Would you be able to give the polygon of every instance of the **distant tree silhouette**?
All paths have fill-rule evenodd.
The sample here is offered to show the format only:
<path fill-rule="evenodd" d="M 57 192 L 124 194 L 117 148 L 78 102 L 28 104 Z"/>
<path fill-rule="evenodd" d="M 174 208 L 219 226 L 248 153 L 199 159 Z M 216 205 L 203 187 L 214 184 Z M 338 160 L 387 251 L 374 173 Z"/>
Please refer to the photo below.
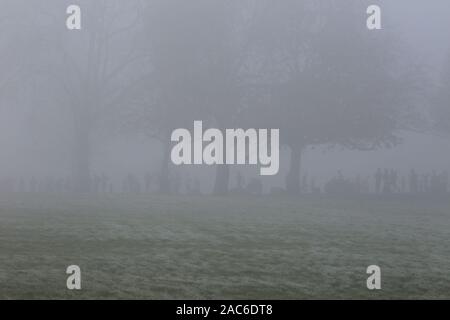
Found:
<path fill-rule="evenodd" d="M 152 92 L 149 102 L 144 105 L 140 113 L 141 124 L 146 127 L 148 134 L 161 140 L 163 149 L 163 156 L 159 187 L 161 192 L 169 192 L 170 133 L 176 128 L 184 127 L 191 128 L 194 120 L 203 120 L 205 124 L 223 129 L 236 126 L 239 118 L 238 111 L 241 107 L 245 89 L 242 85 L 242 70 L 246 61 L 245 34 L 242 30 L 245 26 L 246 20 L 243 16 L 246 1 L 221 1 L 197 0 L 193 1 L 173 0 L 156 0 L 148 8 L 146 31 L 146 45 L 151 53 L 151 62 L 153 73 L 153 81 L 149 86 Z M 227 194 L 229 183 L 229 169 L 227 165 L 218 165 L 213 193 L 219 194 Z"/>
<path fill-rule="evenodd" d="M 140 24 L 140 1 L 134 0 L 119 5 L 117 2 L 104 0 L 94 1 L 78 1 L 82 9 L 82 31 L 70 31 L 65 28 L 64 17 L 65 10 L 71 1 L 50 0 L 45 3 L 37 2 L 23 4 L 21 0 L 17 2 L 17 8 L 27 8 L 30 15 L 17 23 L 20 31 L 20 25 L 25 25 L 27 32 L 16 36 L 16 41 L 32 44 L 32 47 L 25 47 L 27 58 L 17 64 L 25 66 L 28 79 L 38 79 L 37 90 L 44 84 L 52 90 L 53 103 L 57 102 L 60 107 L 67 107 L 71 122 L 65 124 L 66 131 L 72 131 L 71 154 L 74 191 L 82 192 L 89 191 L 91 171 L 92 135 L 101 118 L 109 113 L 112 108 L 119 105 L 123 106 L 132 96 L 134 85 L 145 78 L 145 71 L 140 63 L 147 58 L 144 53 L 136 50 L 136 44 L 130 36 Z M 15 52 L 24 52 L 16 48 Z"/>
<path fill-rule="evenodd" d="M 372 150 L 377 148 L 394 146 L 400 142 L 397 132 L 402 129 L 410 128 L 413 124 L 411 119 L 417 119 L 408 93 L 416 88 L 416 74 L 410 66 L 404 67 L 400 62 L 407 63 L 390 35 L 384 31 L 375 32 L 365 29 L 364 2 L 310 1 L 269 2 L 259 18 L 263 27 L 258 28 L 257 43 L 264 57 L 266 78 L 265 86 L 261 86 L 268 96 L 259 113 L 261 117 L 265 114 L 267 124 L 280 128 L 281 141 L 290 148 L 290 167 L 286 181 L 286 189 L 290 194 L 300 193 L 300 167 L 302 152 L 312 145 L 336 145 L 359 150 Z"/>

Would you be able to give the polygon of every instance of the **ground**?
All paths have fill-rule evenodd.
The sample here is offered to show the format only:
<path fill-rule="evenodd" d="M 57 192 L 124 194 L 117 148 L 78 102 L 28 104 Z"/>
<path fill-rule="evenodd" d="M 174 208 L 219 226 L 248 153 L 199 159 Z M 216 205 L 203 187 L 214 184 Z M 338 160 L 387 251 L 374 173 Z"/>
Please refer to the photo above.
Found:
<path fill-rule="evenodd" d="M 402 198 L 382 199 L 367 197 L 340 199 L 313 197 L 294 198 L 276 197 L 181 197 L 115 195 L 79 196 L 15 194 L 0 196 L 0 299 L 76 298 L 135 299 L 335 299 L 450 298 L 450 200 Z M 366 267 L 374 263 L 382 269 L 382 291 L 369 291 L 366 287 Z M 66 267 L 73 264 L 80 265 L 82 272 L 82 291 L 66 290 Z"/>

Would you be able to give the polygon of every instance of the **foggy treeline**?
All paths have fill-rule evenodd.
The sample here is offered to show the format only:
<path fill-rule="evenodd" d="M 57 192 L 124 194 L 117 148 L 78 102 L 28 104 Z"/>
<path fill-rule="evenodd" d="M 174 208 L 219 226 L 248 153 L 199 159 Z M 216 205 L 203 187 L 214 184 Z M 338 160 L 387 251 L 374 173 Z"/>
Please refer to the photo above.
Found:
<path fill-rule="evenodd" d="M 448 138 L 450 131 L 450 52 L 448 47 L 438 68 L 432 69 L 422 61 L 396 26 L 403 17 L 390 14 L 388 1 L 376 1 L 383 10 L 383 29 L 374 31 L 366 28 L 366 8 L 375 1 L 299 0 L 147 0 L 76 0 L 82 11 L 82 29 L 70 31 L 65 27 L 66 8 L 75 1 L 50 0 L 0 0 L 0 177 L 3 190 L 93 192 L 177 192 L 225 194 L 234 189 L 248 189 L 258 193 L 274 182 L 250 176 L 252 168 L 223 165 L 183 169 L 172 165 L 170 159 L 170 133 L 177 128 L 191 128 L 194 120 L 202 120 L 206 126 L 217 128 L 279 128 L 282 148 L 282 165 L 276 190 L 286 194 L 313 193 L 319 184 L 311 184 L 311 175 L 304 179 L 309 169 L 302 161 L 305 153 L 314 148 L 375 152 L 399 147 L 410 134 L 428 135 L 431 140 Z M 368 171 L 365 178 L 354 183 L 369 183 L 368 192 L 402 192 L 420 192 L 419 185 L 426 184 L 422 192 L 447 192 L 448 177 L 443 168 L 426 167 L 426 173 L 416 173 L 416 187 L 408 158 L 404 157 L 401 170 L 405 181 L 398 174 L 393 188 L 392 169 L 387 174 L 376 172 L 377 168 L 392 168 L 390 163 L 379 163 Z M 328 189 L 338 182 L 338 189 L 350 181 L 340 174 L 328 177 Z M 449 149 L 424 157 L 448 159 Z M 406 6 L 409 1 L 397 1 Z"/>

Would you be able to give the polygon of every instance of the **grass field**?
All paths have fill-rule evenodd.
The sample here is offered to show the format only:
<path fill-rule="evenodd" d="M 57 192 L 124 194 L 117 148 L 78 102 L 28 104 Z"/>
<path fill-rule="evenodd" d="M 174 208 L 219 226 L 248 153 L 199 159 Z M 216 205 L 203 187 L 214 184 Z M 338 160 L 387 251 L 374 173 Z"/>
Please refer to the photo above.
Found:
<path fill-rule="evenodd" d="M 178 197 L 113 195 L 68 197 L 59 195 L 0 195 L 0 299 L 78 298 L 135 299 L 258 299 L 367 298 L 380 299 L 403 298 L 450 298 L 450 200 L 390 199 L 363 198 L 355 199 L 308 198 Z M 66 266 L 77 264 L 82 268 L 82 291 L 66 290 Z M 366 287 L 366 268 L 373 263 L 382 268 L 382 291 L 369 291 Z"/>

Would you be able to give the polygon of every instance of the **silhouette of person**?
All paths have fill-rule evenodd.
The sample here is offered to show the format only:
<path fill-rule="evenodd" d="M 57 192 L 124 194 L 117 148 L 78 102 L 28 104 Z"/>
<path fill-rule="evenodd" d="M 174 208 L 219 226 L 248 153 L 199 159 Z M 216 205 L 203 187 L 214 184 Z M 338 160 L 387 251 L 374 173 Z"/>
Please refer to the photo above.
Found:
<path fill-rule="evenodd" d="M 383 176 L 383 185 L 382 189 L 384 194 L 388 194 L 391 193 L 390 182 L 390 176 L 389 171 L 388 169 L 384 169 Z"/>
<path fill-rule="evenodd" d="M 375 176 L 375 190 L 377 194 L 381 193 L 381 187 L 383 175 L 381 168 L 378 168 L 374 176 Z"/>
<path fill-rule="evenodd" d="M 411 169 L 409 177 L 409 189 L 410 193 L 418 193 L 419 189 L 419 184 L 418 186 L 419 181 L 418 180 L 418 176 L 415 170 L 413 169 Z"/>
<path fill-rule="evenodd" d="M 390 192 L 394 192 L 397 191 L 398 178 L 398 174 L 397 174 L 396 170 L 392 169 L 390 171 L 389 178 Z"/>
<path fill-rule="evenodd" d="M 423 193 L 428 193 L 430 191 L 429 184 L 429 175 L 427 174 L 422 174 L 421 179 L 421 188 Z"/>

